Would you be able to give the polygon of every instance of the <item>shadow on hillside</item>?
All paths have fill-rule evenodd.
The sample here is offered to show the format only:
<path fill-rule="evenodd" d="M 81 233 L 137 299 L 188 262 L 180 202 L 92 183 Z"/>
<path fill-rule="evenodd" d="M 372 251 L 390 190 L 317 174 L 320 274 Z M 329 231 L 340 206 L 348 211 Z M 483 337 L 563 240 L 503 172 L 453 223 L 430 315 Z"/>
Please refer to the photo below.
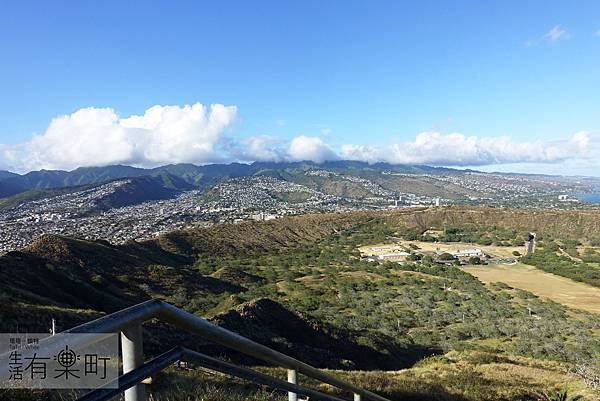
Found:
<path fill-rule="evenodd" d="M 416 345 L 399 347 L 391 343 L 379 343 L 377 349 L 358 344 L 354 341 L 344 338 L 340 339 L 321 332 L 304 332 L 304 338 L 299 338 L 293 335 L 286 337 L 271 331 L 266 328 L 259 333 L 245 330 L 241 327 L 234 329 L 220 321 L 220 325 L 253 340 L 318 368 L 353 371 L 352 370 L 372 371 L 385 370 L 389 371 L 409 368 L 421 360 L 430 356 L 442 354 L 442 350 Z M 166 324 L 159 323 L 145 326 L 144 350 L 147 355 L 158 355 L 177 346 L 181 346 L 225 360 L 248 366 L 270 366 L 265 362 L 205 340 L 201 337 L 177 329 Z M 377 350 L 384 348 L 385 352 Z"/>

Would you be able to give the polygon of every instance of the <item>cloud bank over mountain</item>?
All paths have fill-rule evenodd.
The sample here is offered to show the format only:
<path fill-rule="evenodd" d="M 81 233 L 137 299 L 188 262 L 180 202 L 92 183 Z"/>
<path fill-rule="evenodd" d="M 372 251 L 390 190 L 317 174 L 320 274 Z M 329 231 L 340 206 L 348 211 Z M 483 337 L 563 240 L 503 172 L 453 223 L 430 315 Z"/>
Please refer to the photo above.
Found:
<path fill-rule="evenodd" d="M 178 106 L 154 106 L 146 110 L 143 115 L 134 115 L 124 118 L 120 117 L 113 109 L 92 107 L 81 109 L 69 115 L 65 115 L 54 118 L 43 133 L 34 135 L 28 142 L 14 146 L 4 146 L 0 150 L 0 158 L 5 166 L 17 170 L 50 169 L 72 169 L 83 166 L 100 166 L 120 163 L 145 166 L 149 166 L 170 163 L 204 163 L 222 161 L 222 156 L 214 148 L 222 139 L 224 130 L 234 122 L 237 112 L 236 107 L 217 104 L 207 106 L 197 103 L 192 105 Z"/>
<path fill-rule="evenodd" d="M 458 133 L 453 133 L 445 135 L 435 132 L 425 132 L 417 135 L 414 141 L 404 141 L 384 146 L 356 145 L 350 144 L 341 146 L 341 157 L 350 160 L 360 160 L 372 162 L 381 161 L 403 164 L 427 164 L 461 166 L 471 166 L 516 163 L 550 163 L 559 162 L 573 158 L 583 158 L 589 156 L 591 137 L 590 132 L 580 132 L 573 135 L 570 139 L 555 141 L 548 141 L 516 142 L 507 137 L 484 137 L 468 136 Z"/>
<path fill-rule="evenodd" d="M 516 141 L 508 137 L 479 137 L 456 133 L 422 132 L 412 140 L 404 140 L 384 145 L 344 143 L 336 147 L 330 145 L 320 136 L 299 135 L 287 141 L 274 136 L 262 135 L 240 138 L 226 135 L 227 131 L 237 119 L 237 107 L 218 104 L 208 106 L 198 103 L 183 106 L 152 106 L 141 115 L 121 117 L 113 109 L 92 107 L 54 118 L 43 133 L 33 135 L 29 141 L 15 145 L 0 145 L 0 168 L 21 172 L 42 169 L 61 169 L 70 170 L 78 167 L 123 164 L 147 167 L 175 163 L 189 163 L 202 164 L 233 161 L 268 161 L 273 162 L 309 160 L 319 162 L 343 159 L 370 162 L 386 162 L 400 164 L 426 164 L 442 166 L 485 166 L 503 164 L 578 162 L 599 165 L 600 149 L 598 138 L 591 133 L 583 131 L 561 140 L 548 140 Z"/>

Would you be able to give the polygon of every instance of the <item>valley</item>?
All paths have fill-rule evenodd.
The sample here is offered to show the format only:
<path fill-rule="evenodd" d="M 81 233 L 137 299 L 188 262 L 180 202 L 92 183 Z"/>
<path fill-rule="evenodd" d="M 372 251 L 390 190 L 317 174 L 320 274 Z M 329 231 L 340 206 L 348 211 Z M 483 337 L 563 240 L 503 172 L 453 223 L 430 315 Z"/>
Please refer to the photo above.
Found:
<path fill-rule="evenodd" d="M 600 401 L 600 50 L 600 1 L 273 1 L 32 1 L 2 1 L 0 8 L 0 83 L 0 401 Z"/>
<path fill-rule="evenodd" d="M 600 287 L 594 284 L 594 267 L 580 284 L 567 277 L 600 255 L 596 246 L 600 219 L 596 211 L 534 211 L 456 206 L 311 214 L 284 217 L 276 220 L 218 224 L 169 232 L 147 241 L 131 242 L 122 245 L 51 235 L 42 236 L 23 249 L 0 256 L 1 330 L 46 331 L 51 318 L 55 318 L 60 330 L 150 298 L 159 298 L 222 326 L 319 367 L 337 370 L 394 399 L 472 401 L 536 399 L 540 393 L 565 389 L 594 401 L 600 394 L 593 383 L 600 374 L 598 363 L 600 315 L 592 299 Z M 539 240 L 534 256 L 549 261 L 543 269 L 555 271 L 551 275 L 524 263 L 538 263 L 537 259 L 521 257 L 518 265 L 460 266 L 426 257 L 426 251 L 450 251 L 458 247 L 480 248 L 496 256 L 506 256 L 517 250 L 530 231 L 535 231 Z M 149 340 L 145 351 L 152 356 L 177 343 L 214 355 L 223 355 L 224 351 L 193 336 L 176 334 L 164 325 L 150 324 L 145 327 Z M 420 257 L 404 261 L 369 261 L 361 258 L 359 249 L 398 246 L 398 242 Z M 211 376 L 191 381 L 185 372 L 169 371 L 156 382 L 220 388 Z M 226 397 L 269 399 L 266 395 L 243 386 Z M 168 387 L 156 384 L 149 388 L 160 399 L 179 399 Z M 581 293 L 590 297 L 578 304 L 571 295 Z M 230 359 L 253 364 L 236 354 L 226 353 Z M 225 397 L 217 390 L 206 397 Z"/>

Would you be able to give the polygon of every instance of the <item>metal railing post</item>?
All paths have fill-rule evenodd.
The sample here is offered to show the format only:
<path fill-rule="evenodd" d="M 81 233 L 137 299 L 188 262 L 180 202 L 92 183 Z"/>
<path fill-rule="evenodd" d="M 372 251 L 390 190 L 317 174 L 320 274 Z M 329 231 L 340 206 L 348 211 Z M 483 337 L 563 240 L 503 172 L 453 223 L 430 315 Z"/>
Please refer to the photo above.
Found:
<path fill-rule="evenodd" d="M 287 372 L 287 380 L 288 382 L 293 384 L 297 384 L 297 370 L 293 369 L 288 369 Z M 293 392 L 288 392 L 288 397 L 289 401 L 297 401 L 297 394 Z"/>
<path fill-rule="evenodd" d="M 123 371 L 124 374 L 134 370 L 144 364 L 142 327 L 141 323 L 137 323 L 121 331 L 121 343 L 122 349 Z M 126 390 L 125 391 L 125 401 L 146 401 L 144 384 L 140 383 Z"/>
<path fill-rule="evenodd" d="M 145 387 L 140 377 L 153 374 L 163 369 L 165 365 L 144 367 L 143 360 L 142 323 L 156 318 L 195 335 L 199 335 L 207 340 L 288 370 L 288 381 L 280 380 L 266 376 L 262 377 L 256 372 L 251 373 L 239 367 L 229 364 L 226 371 L 235 370 L 242 378 L 275 388 L 279 388 L 289 393 L 289 400 L 298 400 L 298 395 L 311 397 L 316 400 L 343 401 L 339 398 L 298 386 L 296 377 L 299 372 L 306 376 L 354 394 L 354 400 L 367 399 L 371 401 L 391 401 L 384 397 L 348 382 L 296 359 L 211 323 L 199 317 L 160 300 L 149 300 L 83 324 L 63 332 L 67 334 L 78 333 L 121 333 L 124 375 L 119 378 L 117 390 L 107 393 L 106 389 L 99 388 L 84 396 L 84 400 L 107 400 L 119 392 L 138 384 L 125 393 L 125 401 L 143 401 L 145 396 Z M 169 363 L 162 359 L 162 363 L 171 364 L 181 357 L 182 351 L 187 358 L 194 360 L 199 358 L 207 364 L 210 357 L 201 355 L 189 350 L 174 349 L 169 355 Z M 65 345 L 63 339 L 57 335 L 40 341 L 39 345 L 58 353 Z M 6 380 L 10 372 L 8 367 L 0 363 L 0 380 Z M 84 338 L 78 337 L 74 344 L 70 342 L 69 346 L 85 346 L 90 342 Z M 210 362 L 211 367 L 224 365 L 222 361 L 215 360 Z M 0 357 L 7 359 L 9 355 L 3 354 Z"/>

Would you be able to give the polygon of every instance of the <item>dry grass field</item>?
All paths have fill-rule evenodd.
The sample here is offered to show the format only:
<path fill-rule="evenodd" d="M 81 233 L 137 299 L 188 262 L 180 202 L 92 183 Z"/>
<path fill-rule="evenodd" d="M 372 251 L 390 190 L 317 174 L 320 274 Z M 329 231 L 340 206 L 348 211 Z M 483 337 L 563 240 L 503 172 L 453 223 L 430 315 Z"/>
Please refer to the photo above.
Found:
<path fill-rule="evenodd" d="M 464 270 L 475 276 L 485 283 L 502 282 L 514 287 L 529 291 L 538 296 L 549 299 L 569 307 L 600 314 L 600 289 L 592 286 L 542 271 L 534 267 L 518 263 L 512 266 L 500 265 L 472 266 L 465 267 Z"/>
<path fill-rule="evenodd" d="M 555 361 L 543 361 L 517 356 L 492 354 L 476 351 L 451 351 L 446 354 L 425 359 L 411 368 L 398 371 L 329 371 L 345 380 L 394 400 L 408 400 L 412 401 L 529 400 L 539 399 L 536 395 L 551 389 L 568 389 L 571 395 L 583 395 L 585 400 L 598 400 L 598 392 L 585 387 L 584 383 L 570 371 L 568 366 Z M 236 379 L 231 380 L 222 375 L 209 374 L 202 370 L 178 371 L 171 368 L 157 376 L 156 385 L 151 386 L 152 399 L 158 401 L 210 401 L 217 400 L 236 401 L 240 400 L 263 401 L 287 400 L 287 395 L 269 392 L 265 389 Z M 303 384 L 333 395 L 347 396 L 331 386 L 303 377 Z M 261 372 L 285 380 L 285 370 L 276 368 L 257 368 Z M 201 394 L 197 399 L 189 394 Z"/>

